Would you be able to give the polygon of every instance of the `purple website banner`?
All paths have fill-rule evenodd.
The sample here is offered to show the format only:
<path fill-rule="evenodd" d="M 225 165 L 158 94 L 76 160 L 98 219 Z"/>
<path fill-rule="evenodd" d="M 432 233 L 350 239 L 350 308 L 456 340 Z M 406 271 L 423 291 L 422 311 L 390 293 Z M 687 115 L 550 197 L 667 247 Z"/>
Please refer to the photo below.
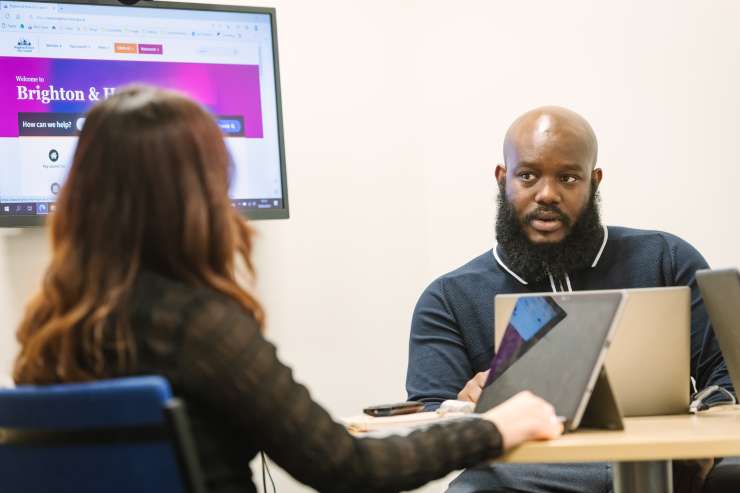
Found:
<path fill-rule="evenodd" d="M 210 64 L 145 61 L 125 61 L 0 57 L 0 137 L 19 137 L 19 113 L 85 113 L 96 102 L 104 99 L 115 92 L 116 88 L 133 83 L 145 83 L 178 90 L 200 102 L 216 115 L 229 115 L 243 123 L 243 135 L 248 138 L 263 138 L 263 129 L 259 80 L 259 66 L 253 65 Z"/>

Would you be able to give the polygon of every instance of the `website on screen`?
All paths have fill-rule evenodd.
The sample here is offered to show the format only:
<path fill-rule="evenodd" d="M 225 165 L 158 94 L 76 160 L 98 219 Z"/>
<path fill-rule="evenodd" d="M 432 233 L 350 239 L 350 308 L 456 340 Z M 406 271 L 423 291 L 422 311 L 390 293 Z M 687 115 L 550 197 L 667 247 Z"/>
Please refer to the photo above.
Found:
<path fill-rule="evenodd" d="M 93 104 L 114 94 L 118 87 L 135 82 L 152 84 L 181 91 L 204 104 L 213 114 L 224 133 L 235 166 L 230 193 L 235 206 L 246 208 L 278 208 L 283 206 L 271 24 L 268 14 L 192 11 L 184 10 L 0 1 L 0 156 L 0 214 L 46 214 L 53 211 L 55 199 L 64 181 L 86 113 Z"/>

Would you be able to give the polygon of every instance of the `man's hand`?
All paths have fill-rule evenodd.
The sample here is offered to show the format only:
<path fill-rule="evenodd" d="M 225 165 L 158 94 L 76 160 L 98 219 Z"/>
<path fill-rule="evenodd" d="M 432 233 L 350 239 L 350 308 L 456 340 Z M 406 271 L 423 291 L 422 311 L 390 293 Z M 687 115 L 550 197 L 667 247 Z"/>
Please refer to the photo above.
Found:
<path fill-rule="evenodd" d="M 471 380 L 469 380 L 462 390 L 458 393 L 457 398 L 458 400 L 467 401 L 475 403 L 479 400 L 482 390 L 487 380 L 490 369 L 486 371 L 477 373 Z"/>

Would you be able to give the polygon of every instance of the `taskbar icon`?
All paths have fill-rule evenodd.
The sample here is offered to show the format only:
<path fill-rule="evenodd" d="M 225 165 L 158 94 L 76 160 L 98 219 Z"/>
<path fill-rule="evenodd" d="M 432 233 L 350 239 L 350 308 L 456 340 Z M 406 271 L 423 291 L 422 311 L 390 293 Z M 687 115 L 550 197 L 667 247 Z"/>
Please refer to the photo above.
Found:
<path fill-rule="evenodd" d="M 268 199 L 232 199 L 232 206 L 234 207 L 244 209 L 276 209 L 283 208 L 283 203 L 282 199 L 275 199 L 272 198 Z"/>
<path fill-rule="evenodd" d="M 9 216 L 24 216 L 47 215 L 55 211 L 56 205 L 52 202 L 14 202 L 12 203 L 0 203 L 0 215 Z"/>

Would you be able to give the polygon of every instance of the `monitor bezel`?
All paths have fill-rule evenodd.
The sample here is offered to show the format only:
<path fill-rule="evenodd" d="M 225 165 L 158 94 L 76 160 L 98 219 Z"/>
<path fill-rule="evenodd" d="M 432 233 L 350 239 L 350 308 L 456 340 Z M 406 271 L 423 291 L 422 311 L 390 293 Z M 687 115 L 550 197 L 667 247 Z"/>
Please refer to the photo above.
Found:
<path fill-rule="evenodd" d="M 241 214 L 251 220 L 278 219 L 286 219 L 290 218 L 287 182 L 287 177 L 285 153 L 282 103 L 276 20 L 276 9 L 269 7 L 257 7 L 237 5 L 207 4 L 173 1 L 162 1 L 148 0 L 140 1 L 133 5 L 125 5 L 117 0 L 10 0 L 20 2 L 37 3 L 73 4 L 91 6 L 111 6 L 125 8 L 145 8 L 227 12 L 265 14 L 269 15 L 271 28 L 276 101 L 276 112 L 282 196 L 282 208 L 239 210 Z M 0 227 L 34 227 L 46 225 L 49 215 L 33 215 L 4 216 L 0 214 Z"/>

